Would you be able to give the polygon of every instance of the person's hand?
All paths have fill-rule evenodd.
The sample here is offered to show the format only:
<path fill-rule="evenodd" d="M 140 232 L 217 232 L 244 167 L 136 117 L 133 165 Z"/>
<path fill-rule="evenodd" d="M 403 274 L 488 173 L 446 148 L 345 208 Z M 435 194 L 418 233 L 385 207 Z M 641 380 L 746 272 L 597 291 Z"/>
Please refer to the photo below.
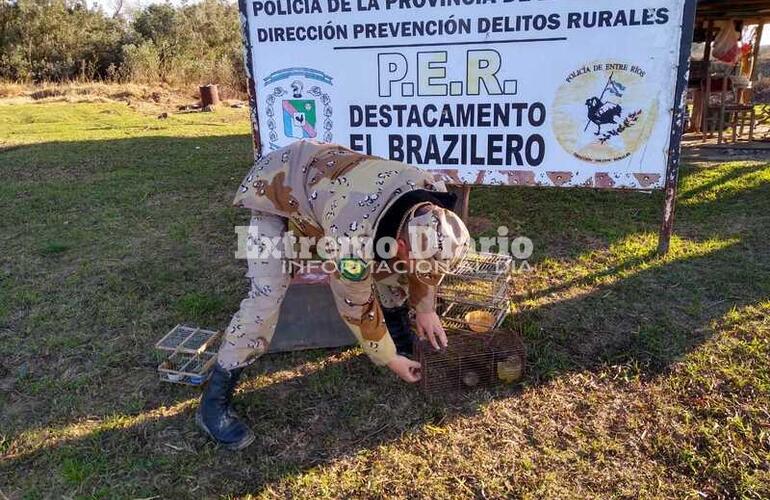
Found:
<path fill-rule="evenodd" d="M 397 355 L 392 361 L 387 364 L 388 368 L 400 377 L 404 381 L 410 383 L 415 383 L 421 380 L 421 364 L 406 357 L 405 356 Z"/>
<path fill-rule="evenodd" d="M 417 333 L 420 338 L 423 339 L 427 338 L 435 350 L 448 346 L 448 342 L 446 334 L 442 326 L 438 315 L 434 312 L 430 312 L 426 313 L 416 313 L 416 319 Z"/>

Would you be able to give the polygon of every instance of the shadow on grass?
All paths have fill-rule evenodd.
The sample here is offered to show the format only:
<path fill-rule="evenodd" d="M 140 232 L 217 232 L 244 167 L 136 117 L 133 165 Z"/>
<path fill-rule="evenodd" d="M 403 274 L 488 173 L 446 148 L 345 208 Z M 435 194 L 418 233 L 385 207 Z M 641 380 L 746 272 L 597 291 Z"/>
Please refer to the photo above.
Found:
<path fill-rule="evenodd" d="M 513 323 L 525 332 L 529 353 L 529 360 L 533 367 L 531 378 L 537 382 L 546 381 L 566 371 L 591 370 L 610 364 L 632 366 L 633 376 L 654 377 L 709 338 L 711 322 L 720 318 L 732 308 L 754 304 L 770 296 L 770 284 L 766 280 L 750 285 L 736 282 L 735 270 L 726 265 L 746 250 L 739 241 L 697 257 L 688 257 L 636 272 L 612 283 L 592 286 L 590 292 L 567 298 L 558 298 L 549 303 L 525 310 L 513 319 Z M 598 273 L 589 278 L 578 280 L 581 285 L 591 283 L 593 278 L 613 273 Z M 560 287 L 547 289 L 542 295 L 561 292 Z M 627 270 L 631 266 L 622 265 L 615 270 Z"/>
<path fill-rule="evenodd" d="M 470 393 L 445 400 L 427 400 L 413 388 L 407 389 L 359 357 L 336 351 L 328 362 L 326 352 L 271 356 L 257 363 L 237 400 L 238 409 L 259 435 L 255 444 L 240 454 L 219 451 L 195 430 L 192 415 L 196 393 L 176 388 L 159 388 L 153 376 L 145 375 L 132 388 L 141 395 L 139 411 L 120 404 L 124 366 L 93 366 L 105 386 L 76 400 L 83 407 L 65 419 L 73 431 L 63 438 L 5 458 L 0 466 L 0 482 L 13 494 L 27 488 L 46 497 L 61 482 L 77 494 L 177 497 L 204 494 L 238 494 L 253 492 L 275 482 L 401 438 L 406 433 L 472 416 L 493 398 L 506 398 L 568 372 L 596 370 L 609 364 L 622 364 L 642 377 L 654 377 L 710 337 L 709 325 L 731 308 L 752 304 L 770 296 L 770 258 L 762 237 L 768 228 L 762 220 L 729 238 L 719 228 L 724 218 L 769 211 L 770 190 L 766 183 L 679 212 L 680 221 L 697 214 L 704 222 L 694 230 L 697 241 L 680 240 L 677 245 L 692 246 L 662 261 L 648 255 L 632 257 L 582 277 L 519 298 L 536 299 L 552 295 L 554 300 L 522 311 L 509 320 L 509 325 L 522 329 L 528 342 L 530 369 L 525 385 Z M 98 210 L 117 204 L 130 226 L 108 236 L 120 239 L 145 231 L 162 241 L 177 216 L 183 213 L 204 214 L 184 226 L 175 241 L 213 236 L 224 257 L 211 261 L 210 249 L 186 252 L 185 276 L 198 286 L 213 288 L 219 279 L 240 283 L 220 291 L 230 297 L 217 313 L 206 305 L 203 320 L 224 324 L 240 298 L 242 283 L 237 267 L 218 273 L 233 251 L 231 219 L 209 209 L 209 204 L 225 201 L 247 167 L 248 137 L 182 139 L 174 138 L 132 139 L 95 144 L 68 143 L 24 147 L 0 153 L 0 160 L 12 166 L 0 173 L 9 190 L 40 188 L 7 205 L 12 222 L 40 214 L 40 204 L 69 212 L 83 210 L 88 224 L 98 223 Z M 654 230 L 658 225 L 659 199 L 634 194 L 488 189 L 479 205 L 490 208 L 496 222 L 539 234 L 544 250 L 537 260 L 581 254 L 580 242 L 589 239 L 605 250 L 622 239 Z M 158 314 L 136 318 L 136 311 L 154 311 L 159 285 L 136 283 L 127 282 L 134 300 L 123 325 L 109 325 L 113 332 L 139 321 L 143 326 L 130 342 L 117 341 L 127 358 L 138 361 L 133 369 L 152 371 L 154 364 L 147 353 L 159 335 L 181 319 L 171 307 Z M 77 172 L 83 183 L 65 187 L 25 169 L 62 173 L 87 151 L 97 156 Z M 139 251 L 168 270 L 180 254 L 175 246 L 152 245 Z M 16 250 L 30 253 L 45 273 L 58 273 L 62 260 L 44 260 L 23 237 Z M 98 342 L 103 327 L 97 315 L 92 325 L 77 317 L 67 318 L 93 342 Z M 84 416 L 107 419 L 118 414 L 117 423 L 77 433 Z M 17 425 L 7 442 L 34 428 L 56 427 L 32 415 L 38 425 Z M 22 336 L 28 316 L 15 314 L 5 328 Z M 111 410 L 95 413 L 88 408 L 98 399 L 111 402 Z M 96 236 L 95 266 L 116 256 L 98 254 L 103 236 Z M 566 233 L 571 239 L 551 253 L 548 244 Z M 29 395 L 6 396 L 5 405 L 24 404 Z M 255 371 L 280 372 L 262 386 L 263 377 L 254 378 Z M 11 256 L 2 258 L 10 273 L 19 272 Z M 699 242 L 724 235 L 724 242 L 710 247 Z M 137 262 L 127 259 L 123 272 L 133 269 L 141 276 Z M 56 335 L 53 324 L 44 324 L 40 335 Z M 183 304 L 182 311 L 201 309 L 197 295 L 193 304 Z M 601 280 L 622 272 L 625 277 L 605 285 Z M 136 202 L 135 193 L 146 193 L 148 202 Z M 572 289 L 590 287 L 586 293 L 569 293 Z M 740 168 L 733 180 L 752 171 Z M 521 206 L 528 217 L 515 218 Z M 75 356 L 65 348 L 58 356 Z"/>
<path fill-rule="evenodd" d="M 699 185 L 691 189 L 682 190 L 679 195 L 679 201 L 689 200 L 696 197 L 701 194 L 725 184 L 762 171 L 768 167 L 766 163 L 756 162 L 734 168 L 727 172 L 709 181 Z"/>

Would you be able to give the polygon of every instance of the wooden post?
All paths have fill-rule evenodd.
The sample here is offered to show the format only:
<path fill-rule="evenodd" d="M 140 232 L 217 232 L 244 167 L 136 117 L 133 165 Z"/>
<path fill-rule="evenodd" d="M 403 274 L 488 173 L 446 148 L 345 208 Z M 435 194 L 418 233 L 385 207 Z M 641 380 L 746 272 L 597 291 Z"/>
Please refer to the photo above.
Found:
<path fill-rule="evenodd" d="M 750 76 L 752 83 L 756 77 L 759 66 L 759 61 L 761 50 L 761 45 L 763 37 L 763 32 L 766 21 L 765 19 L 761 19 L 757 29 L 754 51 Z"/>
<path fill-rule="evenodd" d="M 742 55 L 740 65 L 740 74 L 746 77 L 750 83 L 746 88 L 740 89 L 738 96 L 738 104 L 749 104 L 752 100 L 753 91 L 751 83 L 754 79 L 754 71 L 757 66 L 757 62 L 761 45 L 762 32 L 764 25 L 764 20 L 759 21 L 752 41 L 753 47 L 752 53 L 748 55 Z"/>
<path fill-rule="evenodd" d="M 466 184 L 461 185 L 451 185 L 447 186 L 449 192 L 455 193 L 458 198 L 457 202 L 454 208 L 454 210 L 461 218 L 464 222 L 468 223 L 469 211 L 469 201 L 471 186 Z"/>
<path fill-rule="evenodd" d="M 701 125 L 702 137 L 704 141 L 707 139 L 708 126 L 709 120 L 709 112 L 711 88 L 711 47 L 713 40 L 714 20 L 709 20 L 707 25 L 706 42 L 704 52 L 704 56 L 706 80 L 706 86 L 702 102 L 703 116 Z"/>
<path fill-rule="evenodd" d="M 761 50 L 761 45 L 763 37 L 763 33 L 766 19 L 761 19 L 757 28 L 757 30 L 750 74 L 751 89 L 748 94 L 748 104 L 752 104 L 753 100 L 753 91 L 754 93 L 753 85 L 754 85 L 759 67 L 759 61 Z"/>

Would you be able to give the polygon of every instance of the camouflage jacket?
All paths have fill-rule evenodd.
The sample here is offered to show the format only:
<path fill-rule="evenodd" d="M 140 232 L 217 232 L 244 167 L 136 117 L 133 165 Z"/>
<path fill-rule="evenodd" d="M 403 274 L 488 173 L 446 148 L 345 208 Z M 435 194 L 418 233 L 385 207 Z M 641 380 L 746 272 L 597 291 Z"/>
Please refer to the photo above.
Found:
<path fill-rule="evenodd" d="M 435 180 L 432 174 L 404 164 L 358 153 L 337 145 L 329 145 L 306 141 L 298 141 L 289 146 L 273 152 L 258 160 L 242 182 L 234 201 L 234 205 L 288 218 L 303 235 L 315 237 L 374 237 L 380 217 L 401 195 L 413 190 L 446 191 L 444 183 Z M 411 275 L 401 276 L 373 272 L 358 280 L 347 279 L 338 272 L 331 277 L 331 288 L 340 314 L 373 362 L 385 366 L 396 354 L 395 347 L 385 325 L 379 300 L 373 286 L 375 280 L 389 285 L 406 280 L 410 304 L 418 312 L 432 312 L 435 307 L 435 294 L 432 288 L 423 284 Z"/>

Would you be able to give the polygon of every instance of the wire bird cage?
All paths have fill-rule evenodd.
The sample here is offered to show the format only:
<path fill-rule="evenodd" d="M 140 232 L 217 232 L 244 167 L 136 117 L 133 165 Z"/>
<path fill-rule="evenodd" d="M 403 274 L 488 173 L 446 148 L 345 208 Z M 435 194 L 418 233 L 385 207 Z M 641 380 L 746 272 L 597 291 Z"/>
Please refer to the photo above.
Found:
<path fill-rule="evenodd" d="M 422 340 L 417 342 L 417 359 L 422 365 L 422 378 L 421 382 L 423 390 L 431 394 L 444 393 L 494 385 L 500 383 L 513 383 L 521 379 L 524 373 L 526 361 L 525 349 L 520 335 L 515 332 L 498 330 L 481 334 L 477 333 L 473 334 L 448 330 L 449 344 L 447 348 L 437 351 L 426 341 Z"/>
<path fill-rule="evenodd" d="M 509 307 L 508 288 L 513 262 L 511 256 L 481 253 L 469 253 L 452 272 L 445 275 L 437 288 L 437 311 L 445 328 L 473 333 L 482 333 L 499 328 L 507 315 Z"/>
<path fill-rule="evenodd" d="M 509 311 L 509 284 L 513 263 L 511 256 L 473 252 L 468 254 L 452 272 L 445 275 L 437 289 L 437 311 L 449 339 L 449 347 L 437 352 L 426 341 L 418 341 L 415 346 L 415 352 L 422 367 L 422 387 L 426 392 L 439 393 L 492 385 L 499 382 L 512 383 L 522 378 L 526 363 L 526 354 L 521 335 L 517 332 L 500 329 Z"/>
<path fill-rule="evenodd" d="M 216 359 L 215 345 L 220 339 L 223 333 L 182 325 L 177 325 L 156 343 L 156 348 L 164 353 L 171 352 L 158 366 L 160 381 L 197 386 L 203 384 L 208 378 Z"/>

